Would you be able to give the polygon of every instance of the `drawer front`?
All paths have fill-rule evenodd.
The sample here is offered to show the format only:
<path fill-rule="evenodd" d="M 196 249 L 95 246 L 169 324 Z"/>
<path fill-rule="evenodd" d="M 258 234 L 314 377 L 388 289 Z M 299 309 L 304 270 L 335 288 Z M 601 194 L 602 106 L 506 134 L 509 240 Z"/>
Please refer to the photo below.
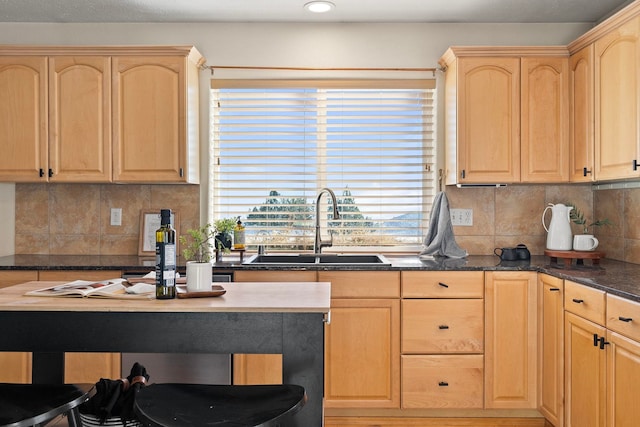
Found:
<path fill-rule="evenodd" d="M 565 285 L 564 306 L 566 310 L 593 322 L 603 326 L 605 325 L 605 292 L 569 281 L 565 281 Z"/>
<path fill-rule="evenodd" d="M 331 298 L 400 298 L 400 272 L 396 271 L 318 271 L 318 282 L 331 282 Z"/>
<path fill-rule="evenodd" d="M 411 300 L 402 300 L 402 353 L 479 353 L 483 351 L 484 333 L 484 301 L 479 299 L 427 300 Z"/>
<path fill-rule="evenodd" d="M 628 300 L 612 295 L 607 295 L 606 300 L 606 310 L 607 316 L 606 323 L 606 327 L 611 330 L 619 333 L 640 342 L 640 304 L 636 302 Z"/>
<path fill-rule="evenodd" d="M 425 272 L 413 271 L 404 271 L 402 274 L 402 296 L 405 298 L 483 298 L 484 290 L 484 273 L 479 271 L 440 272 L 434 271 Z"/>
<path fill-rule="evenodd" d="M 423 355 L 419 356 L 402 356 L 402 408 L 483 408 L 483 368 L 484 364 L 482 355 Z"/>

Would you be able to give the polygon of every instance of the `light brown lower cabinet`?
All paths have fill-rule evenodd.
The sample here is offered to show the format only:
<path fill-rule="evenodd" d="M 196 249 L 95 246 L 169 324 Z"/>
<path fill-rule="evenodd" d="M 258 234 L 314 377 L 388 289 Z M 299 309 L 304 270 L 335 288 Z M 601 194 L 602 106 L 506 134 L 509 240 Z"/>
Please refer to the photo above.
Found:
<path fill-rule="evenodd" d="M 539 411 L 556 427 L 563 427 L 564 423 L 564 299 L 564 283 L 562 279 L 545 274 L 538 274 L 538 313 L 539 331 L 538 350 L 539 364 L 538 368 L 539 380 Z"/>
<path fill-rule="evenodd" d="M 318 281 L 332 283 L 331 318 L 325 329 L 325 408 L 400 408 L 400 273 L 396 271 L 373 272 L 357 271 L 319 271 Z"/>
<path fill-rule="evenodd" d="M 233 365 L 232 380 L 234 384 L 277 384 L 282 383 L 282 355 L 278 354 L 233 354 Z M 316 282 L 316 271 L 262 271 L 254 270 L 252 271 L 236 271 L 234 274 L 234 281 L 239 282 Z"/>
<path fill-rule="evenodd" d="M 537 273 L 526 271 L 487 271 L 485 277 L 485 408 L 520 409 L 537 409 L 537 339 Z"/>

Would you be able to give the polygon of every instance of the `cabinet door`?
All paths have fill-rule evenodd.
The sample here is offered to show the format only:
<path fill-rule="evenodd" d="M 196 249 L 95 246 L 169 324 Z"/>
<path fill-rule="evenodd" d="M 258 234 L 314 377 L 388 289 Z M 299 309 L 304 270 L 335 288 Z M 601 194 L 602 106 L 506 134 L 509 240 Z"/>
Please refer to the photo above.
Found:
<path fill-rule="evenodd" d="M 609 331 L 607 339 L 610 347 L 607 356 L 608 360 L 607 383 L 607 427 L 636 427 L 640 419 L 640 389 L 638 385 L 640 381 L 640 343 Z"/>
<path fill-rule="evenodd" d="M 568 60 L 564 57 L 526 57 L 521 59 L 521 181 L 531 183 L 567 182 L 569 177 L 569 149 L 568 126 L 569 113 L 568 90 Z"/>
<path fill-rule="evenodd" d="M 570 151 L 569 173 L 571 182 L 588 182 L 594 180 L 594 93 L 593 45 L 589 45 L 572 55 L 569 60 L 569 90 L 570 110 L 569 129 Z"/>
<path fill-rule="evenodd" d="M 564 423 L 564 321 L 563 294 L 563 280 L 546 274 L 538 274 L 539 308 L 538 316 L 539 324 L 539 411 L 556 427 L 562 427 Z"/>
<path fill-rule="evenodd" d="M 184 165 L 186 154 L 186 80 L 185 59 L 181 57 L 112 57 L 113 81 L 113 109 L 114 181 L 145 182 L 184 182 Z"/>
<path fill-rule="evenodd" d="M 458 58 L 458 154 L 459 183 L 507 183 L 520 182 L 520 58 L 499 57 L 481 58 Z"/>
<path fill-rule="evenodd" d="M 0 133 L 0 147 L 2 147 L 2 156 L 0 156 L 0 180 L 16 182 L 37 182 L 46 181 L 46 171 L 48 167 L 47 136 L 47 59 L 43 57 L 32 56 L 28 57 L 8 57 L 0 57 L 0 117 L 2 117 L 2 129 Z"/>
<path fill-rule="evenodd" d="M 537 408 L 537 272 L 485 272 L 485 313 L 486 334 L 485 339 L 485 408 Z"/>
<path fill-rule="evenodd" d="M 277 384 L 282 383 L 282 355 L 278 354 L 233 354 L 233 384 Z M 233 274 L 235 282 L 316 282 L 316 271 L 237 271 Z"/>
<path fill-rule="evenodd" d="M 64 182 L 109 182 L 111 178 L 112 153 L 111 146 L 111 126 L 110 57 L 49 57 L 49 123 L 50 131 L 49 152 L 51 176 L 49 181 Z"/>
<path fill-rule="evenodd" d="M 602 180 L 640 177 L 640 168 L 633 168 L 634 161 L 640 162 L 639 147 L 640 132 L 639 125 L 640 112 L 638 102 L 640 95 L 640 17 L 636 17 L 595 41 L 595 161 L 596 167 L 595 176 L 596 180 Z"/>
<path fill-rule="evenodd" d="M 603 427 L 605 420 L 606 352 L 593 345 L 598 338 L 605 336 L 605 328 L 571 313 L 565 313 L 565 427 Z"/>
<path fill-rule="evenodd" d="M 331 323 L 326 327 L 325 340 L 325 408 L 400 408 L 400 301 L 393 299 L 331 299 Z"/>
<path fill-rule="evenodd" d="M 91 384 L 96 382 L 101 378 L 109 378 L 116 379 L 121 377 L 121 362 L 120 353 L 92 353 L 70 352 L 65 354 L 65 383 L 87 383 Z M 83 270 L 48 270 L 39 272 L 39 280 L 46 281 L 68 281 L 81 279 L 88 280 L 103 280 L 121 277 L 122 272 L 114 270 L 97 271 Z"/>

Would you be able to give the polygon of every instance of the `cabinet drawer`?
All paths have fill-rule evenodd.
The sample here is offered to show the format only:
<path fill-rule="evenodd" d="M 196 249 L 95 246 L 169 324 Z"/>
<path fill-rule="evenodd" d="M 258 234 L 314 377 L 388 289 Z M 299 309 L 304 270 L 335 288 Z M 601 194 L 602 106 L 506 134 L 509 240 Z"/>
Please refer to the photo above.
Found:
<path fill-rule="evenodd" d="M 432 300 L 402 300 L 402 352 L 407 353 L 478 353 L 483 351 L 484 329 L 484 307 L 483 300 L 477 299 L 436 299 Z"/>
<path fill-rule="evenodd" d="M 606 323 L 606 327 L 611 330 L 619 333 L 640 342 L 640 304 L 636 302 L 628 300 L 612 295 L 607 295 L 606 300 L 606 310 L 607 316 Z"/>
<path fill-rule="evenodd" d="M 432 271 L 428 272 L 410 271 L 406 271 L 402 273 L 402 296 L 405 298 L 483 298 L 484 284 L 484 273 L 480 271 L 440 272 Z"/>
<path fill-rule="evenodd" d="M 318 282 L 331 282 L 331 298 L 400 298 L 400 272 L 394 271 L 318 271 Z"/>
<path fill-rule="evenodd" d="M 424 355 L 419 356 L 402 356 L 402 396 L 403 408 L 483 408 L 483 368 L 484 364 L 482 355 Z"/>
<path fill-rule="evenodd" d="M 585 286 L 569 281 L 565 281 L 565 286 L 564 305 L 566 310 L 600 325 L 605 325 L 605 292 Z"/>

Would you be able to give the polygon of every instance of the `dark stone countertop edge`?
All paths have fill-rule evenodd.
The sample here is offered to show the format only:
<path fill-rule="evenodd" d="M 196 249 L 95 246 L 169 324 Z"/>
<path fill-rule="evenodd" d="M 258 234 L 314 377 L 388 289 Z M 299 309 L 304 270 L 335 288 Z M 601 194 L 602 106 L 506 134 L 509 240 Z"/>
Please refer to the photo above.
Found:
<path fill-rule="evenodd" d="M 214 272 L 245 270 L 283 271 L 287 270 L 340 271 L 536 271 L 569 280 L 631 300 L 640 302 L 640 265 L 613 260 L 603 259 L 597 267 L 587 260 L 584 265 L 565 268 L 561 265 L 552 265 L 549 256 L 533 256 L 530 261 L 501 261 L 495 256 L 470 256 L 462 259 L 442 258 L 423 260 L 414 255 L 392 256 L 386 255 L 391 265 L 374 266 L 346 265 L 319 266 L 315 265 L 294 266 L 274 265 L 245 265 L 240 263 L 239 259 L 229 258 L 214 264 Z M 155 258 L 130 256 L 66 255 L 12 255 L 0 257 L 0 271 L 25 270 L 120 270 L 127 274 L 144 274 L 155 269 Z M 178 259 L 179 270 L 184 270 L 185 261 Z"/>

